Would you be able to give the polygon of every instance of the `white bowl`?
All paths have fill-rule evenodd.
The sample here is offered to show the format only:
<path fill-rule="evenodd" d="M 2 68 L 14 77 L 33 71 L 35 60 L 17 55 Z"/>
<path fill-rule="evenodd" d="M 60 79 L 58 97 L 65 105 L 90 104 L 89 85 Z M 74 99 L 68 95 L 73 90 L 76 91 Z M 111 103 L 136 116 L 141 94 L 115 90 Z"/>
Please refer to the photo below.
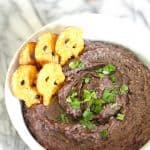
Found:
<path fill-rule="evenodd" d="M 43 27 L 37 32 L 30 36 L 30 38 L 25 41 L 16 52 L 10 64 L 7 75 L 5 85 L 5 100 L 8 113 L 11 121 L 18 133 L 25 143 L 33 150 L 44 150 L 44 149 L 32 136 L 26 126 L 23 117 L 21 108 L 20 101 L 12 95 L 10 87 L 10 81 L 12 73 L 13 73 L 18 65 L 18 57 L 21 49 L 27 42 L 36 40 L 37 36 L 43 32 L 48 31 L 50 31 L 58 33 L 64 29 L 64 27 L 72 25 L 81 27 L 83 29 L 84 33 L 84 38 L 86 39 L 97 40 L 107 41 L 123 45 L 129 48 L 136 53 L 139 58 L 149 67 L 150 67 L 150 46 L 149 41 L 150 37 L 150 33 L 147 29 L 140 26 L 134 24 L 124 19 L 117 19 L 112 17 L 99 15 L 97 14 L 81 14 L 83 15 L 68 16 L 47 25 Z M 150 149 L 150 142 L 149 142 L 142 148 L 143 150 Z"/>

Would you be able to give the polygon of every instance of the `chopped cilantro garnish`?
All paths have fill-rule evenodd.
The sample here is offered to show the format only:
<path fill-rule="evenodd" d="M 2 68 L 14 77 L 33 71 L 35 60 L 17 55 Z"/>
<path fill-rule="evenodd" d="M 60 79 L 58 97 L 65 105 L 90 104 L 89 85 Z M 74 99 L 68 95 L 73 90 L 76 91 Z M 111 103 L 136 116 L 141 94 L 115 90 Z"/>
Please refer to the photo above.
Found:
<path fill-rule="evenodd" d="M 72 91 L 71 95 L 68 96 L 66 101 L 69 102 L 73 109 L 77 109 L 80 108 L 81 102 L 77 97 L 77 92 L 76 91 Z"/>
<path fill-rule="evenodd" d="M 66 101 L 70 103 L 77 97 L 77 92 L 76 91 L 72 91 L 72 93 L 67 97 Z"/>
<path fill-rule="evenodd" d="M 84 126 L 89 129 L 94 129 L 95 128 L 95 124 L 90 121 L 87 121 L 83 119 L 81 121 L 80 119 L 80 124 Z"/>
<path fill-rule="evenodd" d="M 66 115 L 64 114 L 60 114 L 60 117 L 59 115 L 58 120 L 62 122 L 63 123 L 68 123 L 69 121 Z"/>
<path fill-rule="evenodd" d="M 114 64 L 109 64 L 107 65 L 106 65 L 102 68 L 97 69 L 96 72 L 97 72 L 99 77 L 102 78 L 106 75 L 110 75 L 114 73 L 116 70 L 116 66 L 112 65 Z M 115 82 L 115 79 L 112 75 L 112 82 Z M 110 79 L 111 79 L 111 78 L 110 77 Z"/>
<path fill-rule="evenodd" d="M 107 138 L 109 134 L 108 130 L 106 129 L 105 129 L 100 132 L 100 136 L 103 138 Z"/>
<path fill-rule="evenodd" d="M 92 80 L 88 77 L 83 77 L 84 82 L 86 83 L 90 83 L 90 80 Z"/>
<path fill-rule="evenodd" d="M 89 104 L 89 108 L 90 107 L 92 112 L 94 113 L 98 113 L 102 111 L 104 102 L 102 99 L 98 99 L 95 91 L 91 90 L 84 90 L 83 97 L 84 101 L 82 102 L 87 102 Z"/>
<path fill-rule="evenodd" d="M 111 89 L 105 89 L 103 92 L 102 99 L 107 103 L 114 102 L 114 101 L 116 97 L 117 92 Z"/>
<path fill-rule="evenodd" d="M 79 100 L 76 98 L 75 98 L 71 101 L 73 102 L 70 102 L 71 105 L 73 109 L 77 109 L 80 108 L 81 103 L 80 100 Z"/>
<path fill-rule="evenodd" d="M 94 113 L 98 113 L 102 111 L 103 107 L 102 104 L 103 106 L 104 101 L 102 99 L 98 99 L 95 91 L 91 90 L 84 90 L 83 97 L 84 101 L 82 102 L 87 102 L 89 107 L 90 107 L 92 112 Z"/>
<path fill-rule="evenodd" d="M 116 117 L 117 120 L 123 121 L 125 117 L 125 115 L 120 113 L 118 113 Z"/>
<path fill-rule="evenodd" d="M 128 86 L 125 84 L 123 84 L 120 88 L 120 94 L 127 94 L 128 92 Z"/>
<path fill-rule="evenodd" d="M 116 70 L 116 66 L 113 65 L 113 64 L 109 64 L 103 67 L 103 74 L 111 74 L 115 72 Z"/>
<path fill-rule="evenodd" d="M 93 104 L 91 106 L 91 110 L 95 113 L 97 114 L 101 112 L 103 108 L 103 101 L 100 99 L 96 99 L 98 100 L 95 100 Z"/>
<path fill-rule="evenodd" d="M 69 68 L 72 69 L 80 68 L 80 69 L 84 67 L 84 64 L 79 60 L 75 60 L 69 63 Z"/>
<path fill-rule="evenodd" d="M 102 73 L 98 73 L 98 76 L 101 78 L 105 77 L 104 76 L 104 74 Z"/>
<path fill-rule="evenodd" d="M 95 91 L 91 90 L 84 90 L 83 93 L 83 97 L 84 101 L 91 102 L 89 101 L 93 101 L 93 99 L 97 99 L 97 96 Z"/>
<path fill-rule="evenodd" d="M 82 115 L 83 117 L 80 121 L 80 123 L 86 127 L 86 128 L 91 129 L 95 128 L 95 123 L 94 125 L 91 121 L 93 117 L 93 111 L 92 113 L 88 107 L 83 113 Z"/>
<path fill-rule="evenodd" d="M 89 108 L 87 109 L 83 112 L 83 116 L 84 120 L 88 121 L 92 120 L 93 116 L 93 112 L 91 112 Z"/>
<path fill-rule="evenodd" d="M 76 91 L 72 90 L 70 97 L 73 98 L 77 96 L 78 95 Z"/>
<path fill-rule="evenodd" d="M 114 84 L 117 80 L 117 79 L 115 75 L 111 75 L 110 78 L 110 79 Z"/>
<path fill-rule="evenodd" d="M 95 71 L 98 73 L 102 73 L 103 72 L 103 68 L 100 68 Z"/>
<path fill-rule="evenodd" d="M 101 72 L 103 72 L 103 68 L 100 68 L 95 71 L 97 72 L 99 77 L 102 78 L 104 77 L 104 74 Z"/>

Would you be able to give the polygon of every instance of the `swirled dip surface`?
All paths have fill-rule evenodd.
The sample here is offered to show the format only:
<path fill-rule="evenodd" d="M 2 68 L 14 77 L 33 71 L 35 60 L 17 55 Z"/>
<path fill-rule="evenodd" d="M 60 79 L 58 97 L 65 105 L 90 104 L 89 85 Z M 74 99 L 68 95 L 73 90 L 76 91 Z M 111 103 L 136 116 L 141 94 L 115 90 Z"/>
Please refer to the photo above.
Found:
<path fill-rule="evenodd" d="M 98 150 L 102 149 L 109 150 L 136 150 L 143 146 L 150 138 L 150 70 L 142 64 L 132 52 L 120 46 L 113 44 L 101 42 L 95 42 L 87 41 L 85 44 L 85 51 L 77 58 L 82 63 L 83 67 L 72 69 L 70 69 L 68 64 L 75 59 L 69 60 L 71 61 L 62 68 L 66 76 L 66 80 L 64 84 L 58 92 L 53 103 L 47 107 L 41 104 L 33 106 L 30 108 L 23 108 L 23 114 L 27 125 L 30 131 L 37 141 L 44 147 L 49 150 Z M 102 110 L 94 114 L 90 120 L 94 124 L 94 128 L 87 128 L 81 123 L 81 119 L 85 110 L 89 107 L 87 103 L 83 103 L 82 101 L 85 90 L 90 91 L 94 91 L 96 94 L 96 99 L 100 99 L 105 98 L 103 94 L 105 89 L 113 89 L 117 85 L 128 85 L 128 92 L 125 94 L 116 94 L 114 101 L 105 103 L 102 108 Z M 113 64 L 117 69 L 113 75 L 118 79 L 114 83 L 109 76 L 106 71 L 102 77 L 95 71 L 107 65 L 108 64 Z M 76 91 L 76 98 L 81 101 L 80 106 L 74 109 L 68 100 L 68 98 L 73 89 Z M 57 118 L 62 114 L 66 114 L 67 120 L 62 122 Z M 117 119 L 117 113 L 125 115 L 121 119 Z M 83 80 L 88 77 L 87 81 Z"/>

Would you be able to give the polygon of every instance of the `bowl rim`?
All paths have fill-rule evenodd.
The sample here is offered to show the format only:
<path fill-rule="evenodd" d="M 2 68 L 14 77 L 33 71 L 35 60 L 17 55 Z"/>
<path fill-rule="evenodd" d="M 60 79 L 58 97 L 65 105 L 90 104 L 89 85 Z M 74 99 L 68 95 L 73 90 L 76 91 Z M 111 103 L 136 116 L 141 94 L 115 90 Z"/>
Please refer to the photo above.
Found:
<path fill-rule="evenodd" d="M 145 55 L 139 58 L 149 67 L 150 67 L 150 60 L 146 55 L 150 54 L 150 53 L 147 52 L 150 47 L 145 47 L 148 46 L 148 40 L 143 42 L 137 46 L 134 46 L 131 41 L 126 42 L 126 41 L 122 39 L 127 36 L 125 32 L 128 31 L 128 32 L 131 36 L 129 40 L 137 35 L 131 35 L 137 32 L 137 30 L 140 35 L 145 36 L 150 39 L 150 32 L 146 29 L 141 26 L 135 25 L 134 23 L 130 22 L 129 22 L 125 19 L 120 19 L 110 16 L 103 15 L 99 14 L 91 14 L 87 13 L 85 14 L 73 15 L 64 17 L 60 19 L 46 25 L 41 28 L 36 32 L 31 35 L 27 40 L 25 40 L 17 50 L 10 63 L 7 73 L 5 83 L 5 103 L 8 114 L 11 121 L 14 127 L 22 139 L 28 146 L 31 149 L 41 150 L 45 150 L 36 140 L 31 134 L 28 129 L 24 121 L 22 113 L 21 104 L 12 94 L 10 88 L 10 81 L 11 75 L 14 70 L 17 66 L 17 59 L 22 48 L 27 42 L 36 40 L 37 36 L 42 33 L 48 31 L 59 33 L 64 27 L 72 25 L 82 27 L 88 31 L 84 35 L 85 39 L 90 37 L 91 40 L 98 40 L 116 43 L 121 44 L 126 47 L 130 48 L 130 49 L 138 51 L 137 55 L 140 55 L 140 52 Z M 99 37 L 96 33 L 95 35 L 90 32 L 88 27 L 86 28 L 87 24 L 86 23 L 88 22 L 91 27 L 95 27 L 95 22 L 99 24 L 96 27 L 96 29 L 100 29 L 98 27 L 102 22 L 103 26 L 100 27 L 107 28 L 111 35 L 112 34 L 117 34 L 113 30 L 114 26 L 118 24 L 121 27 L 127 27 L 123 29 L 121 28 L 120 27 L 118 33 L 120 34 L 120 37 L 114 36 L 110 38 L 109 37 L 109 33 L 105 33 L 108 35 L 106 36 L 103 30 L 98 31 L 103 34 Z M 137 41 L 142 40 L 142 38 L 137 39 L 133 42 Z M 88 21 L 87 21 L 83 22 L 86 17 Z M 124 32 L 125 36 L 123 37 L 121 36 Z M 144 51 L 146 52 L 141 52 L 142 49 L 146 50 Z M 13 105 L 15 109 L 15 112 L 12 108 Z M 145 44 L 146 42 L 146 46 L 145 46 L 141 44 Z M 150 148 L 150 141 L 148 147 Z M 144 62 L 145 58 L 146 56 L 146 62 L 145 60 Z M 108 25 L 111 23 L 111 26 Z M 101 20 L 99 21 L 97 22 L 97 20 Z M 107 32 L 105 29 L 104 31 Z M 110 27 L 113 26 L 113 28 Z M 117 29 L 118 25 L 116 28 Z M 121 31 L 124 30 L 126 31 Z M 17 116 L 16 114 L 17 111 Z"/>

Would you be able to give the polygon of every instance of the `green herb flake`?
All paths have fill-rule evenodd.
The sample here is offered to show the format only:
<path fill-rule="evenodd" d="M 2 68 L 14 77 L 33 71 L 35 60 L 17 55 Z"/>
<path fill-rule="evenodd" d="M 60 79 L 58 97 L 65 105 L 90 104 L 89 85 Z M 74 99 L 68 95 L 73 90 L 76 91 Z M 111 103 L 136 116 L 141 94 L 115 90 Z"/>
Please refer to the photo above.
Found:
<path fill-rule="evenodd" d="M 83 103 L 86 102 L 88 103 L 88 107 L 90 107 L 92 113 L 96 113 L 97 114 L 101 112 L 103 108 L 104 101 L 102 99 L 98 99 L 95 91 L 91 90 L 84 90 L 83 95 L 83 100 L 84 98 Z"/>
<path fill-rule="evenodd" d="M 71 95 L 72 98 L 77 96 L 78 95 L 76 91 L 72 90 Z"/>
<path fill-rule="evenodd" d="M 98 75 L 101 79 L 102 78 L 105 76 L 103 73 L 98 73 Z"/>
<path fill-rule="evenodd" d="M 117 92 L 113 90 L 109 89 L 105 89 L 103 92 L 102 99 L 107 103 L 109 103 L 114 102 L 114 101 L 116 97 Z"/>
<path fill-rule="evenodd" d="M 97 114 L 101 112 L 103 108 L 103 101 L 100 99 L 96 99 L 98 100 L 95 100 L 93 104 L 92 103 L 91 108 L 92 112 L 93 112 Z"/>
<path fill-rule="evenodd" d="M 129 89 L 128 90 L 128 86 L 125 84 L 123 84 L 120 88 L 120 94 L 127 94 Z"/>
<path fill-rule="evenodd" d="M 115 75 L 111 75 L 110 78 L 110 79 L 114 84 L 117 80 L 117 77 Z"/>
<path fill-rule="evenodd" d="M 100 136 L 103 138 L 107 138 L 109 135 L 108 129 L 105 129 L 100 132 Z"/>
<path fill-rule="evenodd" d="M 63 123 L 69 123 L 69 121 L 66 115 L 64 114 L 60 114 L 60 116 L 58 118 L 59 121 Z"/>
<path fill-rule="evenodd" d="M 95 71 L 98 73 L 102 73 L 103 72 L 103 68 L 100 68 Z"/>
<path fill-rule="evenodd" d="M 80 68 L 80 69 L 84 68 L 84 64 L 79 60 L 75 60 L 69 63 L 69 68 L 72 69 Z"/>
<path fill-rule="evenodd" d="M 93 99 L 97 99 L 97 96 L 95 91 L 91 90 L 84 90 L 83 93 L 83 97 L 84 101 L 88 101 L 86 102 L 90 101 L 89 102 L 93 100 Z"/>
<path fill-rule="evenodd" d="M 95 71 L 97 72 L 99 77 L 102 78 L 104 77 L 104 74 L 101 72 L 103 72 L 103 68 L 100 68 Z"/>
<path fill-rule="evenodd" d="M 90 77 L 83 77 L 84 83 L 87 83 L 85 84 L 90 83 L 90 79 L 91 81 Z"/>
<path fill-rule="evenodd" d="M 69 96 L 67 97 L 66 101 L 70 103 L 77 97 L 77 92 L 73 90 Z"/>
<path fill-rule="evenodd" d="M 90 121 L 87 121 L 83 119 L 84 120 L 80 120 L 80 124 L 84 126 L 89 129 L 93 129 L 97 126 L 95 124 Z"/>
<path fill-rule="evenodd" d="M 83 116 L 84 120 L 88 121 L 92 120 L 93 116 L 93 112 L 91 112 L 89 108 L 87 109 L 83 112 Z"/>
<path fill-rule="evenodd" d="M 117 67 L 112 64 L 108 64 L 106 65 L 102 68 L 97 69 L 96 72 L 97 72 L 99 77 L 102 78 L 106 75 L 110 75 L 114 73 L 115 73 L 116 69 L 116 68 Z M 116 80 L 115 76 L 113 76 L 109 78 L 113 81 L 111 82 L 113 82 L 117 81 Z"/>
<path fill-rule="evenodd" d="M 102 73 L 108 75 L 106 74 L 111 74 L 115 72 L 116 70 L 116 66 L 113 65 L 113 64 L 109 64 L 105 66 L 104 65 Z"/>
<path fill-rule="evenodd" d="M 125 115 L 120 113 L 118 113 L 116 117 L 117 120 L 123 121 L 125 117 Z"/>
<path fill-rule="evenodd" d="M 80 124 L 84 125 L 86 128 L 91 129 L 95 128 L 95 123 L 94 125 L 91 121 L 93 118 L 93 111 L 92 113 L 88 107 L 83 113 L 82 116 L 83 117 L 80 121 Z"/>
<path fill-rule="evenodd" d="M 76 91 L 72 91 L 72 92 L 67 98 L 66 100 L 69 104 L 70 102 L 71 107 L 74 109 L 76 109 L 80 108 L 81 104 L 81 102 L 77 97 L 77 92 Z"/>
<path fill-rule="evenodd" d="M 81 102 L 76 98 L 74 98 L 70 103 L 73 109 L 79 109 L 81 104 Z"/>

